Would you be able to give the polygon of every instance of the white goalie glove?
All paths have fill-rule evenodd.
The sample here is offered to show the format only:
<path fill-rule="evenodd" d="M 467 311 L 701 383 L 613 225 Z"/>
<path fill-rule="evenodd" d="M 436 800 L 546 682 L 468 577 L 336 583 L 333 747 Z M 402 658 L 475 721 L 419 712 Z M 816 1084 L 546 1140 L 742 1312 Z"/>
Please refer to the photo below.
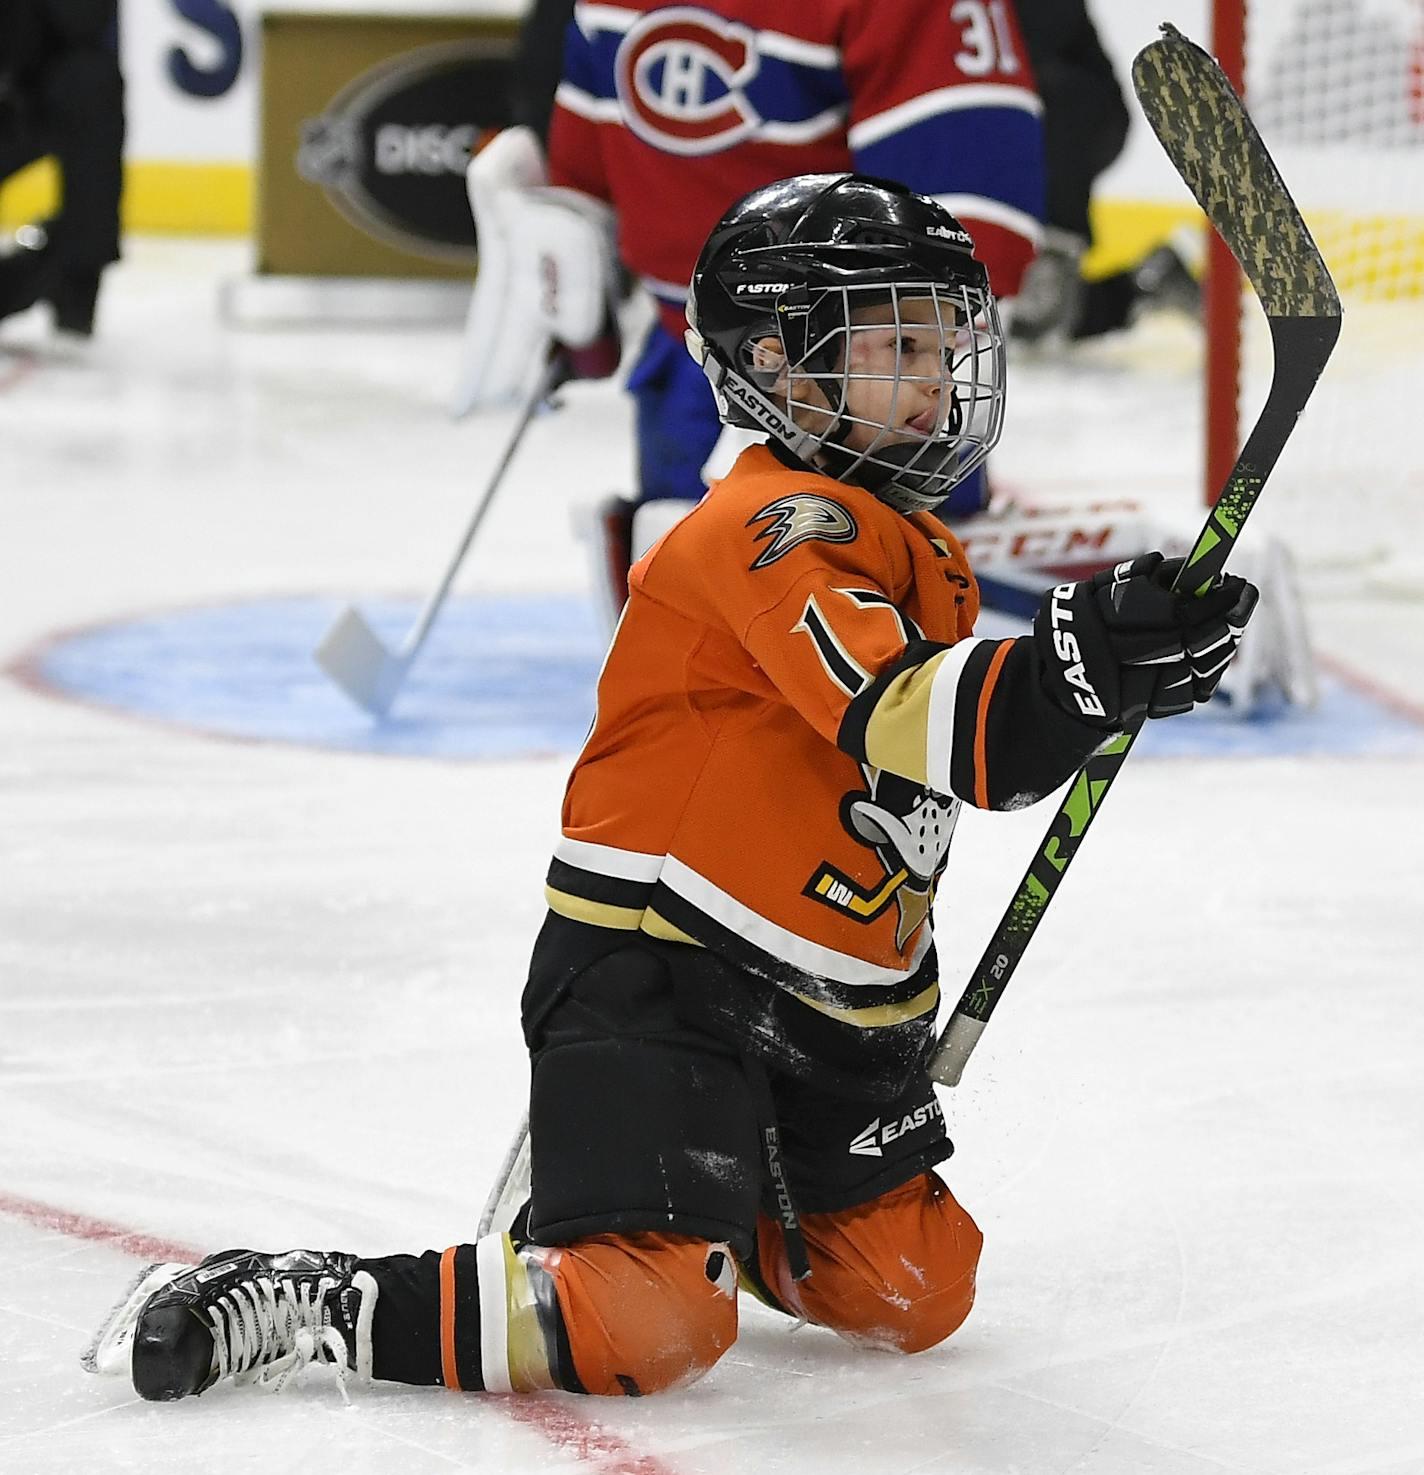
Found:
<path fill-rule="evenodd" d="M 467 188 L 478 241 L 479 259 L 452 408 L 455 415 L 520 403 L 531 391 L 556 344 L 568 350 L 588 350 L 607 337 L 616 318 L 617 282 L 613 212 L 608 206 L 576 190 L 548 185 L 544 156 L 536 135 L 525 126 L 504 129 L 469 162 Z"/>

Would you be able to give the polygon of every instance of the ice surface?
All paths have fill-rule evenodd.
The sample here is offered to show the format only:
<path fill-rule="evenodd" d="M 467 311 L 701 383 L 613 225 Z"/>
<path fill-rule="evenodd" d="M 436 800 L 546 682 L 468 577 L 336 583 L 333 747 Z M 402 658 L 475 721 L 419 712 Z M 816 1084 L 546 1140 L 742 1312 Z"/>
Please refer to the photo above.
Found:
<path fill-rule="evenodd" d="M 498 1400 L 388 1387 L 358 1391 L 349 1410 L 322 1375 L 278 1399 L 234 1389 L 158 1408 L 78 1368 L 83 1342 L 144 1257 L 241 1245 L 387 1251 L 445 1246 L 471 1234 L 525 1086 L 516 1005 L 568 757 L 458 762 L 223 739 L 50 696 L 11 679 L 0 693 L 0 1470 L 17 1474 L 319 1470 L 636 1475 L 1224 1475 L 1416 1475 L 1424 1470 L 1424 1040 L 1420 756 L 1133 758 L 958 1090 L 943 1098 L 959 1148 L 946 1174 L 987 1234 L 978 1306 L 950 1345 L 909 1360 L 863 1351 L 744 1304 L 742 1339 L 702 1384 L 648 1401 Z M 507 426 L 445 419 L 459 333 L 231 333 L 215 319 L 217 283 L 243 264 L 230 247 L 138 241 L 105 294 L 100 336 L 86 349 L 56 349 L 33 320 L 0 328 L 0 660 L 19 660 L 78 627 L 241 601 L 419 599 L 438 577 Z M 1000 476 L 1041 493 L 1186 496 L 1196 474 L 1197 401 L 1189 344 L 1171 328 L 1144 330 L 1065 369 L 1042 363 L 1017 370 Z M 536 422 L 461 581 L 462 594 L 577 599 L 585 580 L 569 509 L 631 480 L 626 407 L 611 387 L 575 386 L 560 413 Z M 1048 816 L 964 817 L 939 908 L 946 978 L 961 979 L 976 958 Z M 1338 596 L 1328 585 L 1311 594 L 1318 643 L 1413 724 L 1424 704 L 1420 608 Z"/>

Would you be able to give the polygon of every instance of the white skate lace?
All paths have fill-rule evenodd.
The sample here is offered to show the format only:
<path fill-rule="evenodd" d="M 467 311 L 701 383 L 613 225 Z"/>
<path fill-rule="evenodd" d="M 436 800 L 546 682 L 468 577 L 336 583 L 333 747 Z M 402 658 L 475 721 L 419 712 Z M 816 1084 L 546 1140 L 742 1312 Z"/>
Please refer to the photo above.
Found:
<path fill-rule="evenodd" d="M 233 1288 L 207 1309 L 213 1330 L 218 1377 L 231 1376 L 236 1385 L 252 1384 L 270 1392 L 281 1392 L 290 1382 L 297 1381 L 313 1361 L 333 1365 L 343 1400 L 350 1402 L 346 1388 L 348 1349 L 341 1332 L 323 1321 L 323 1301 L 336 1282 L 324 1280 L 315 1288 L 311 1282 L 257 1277 Z"/>

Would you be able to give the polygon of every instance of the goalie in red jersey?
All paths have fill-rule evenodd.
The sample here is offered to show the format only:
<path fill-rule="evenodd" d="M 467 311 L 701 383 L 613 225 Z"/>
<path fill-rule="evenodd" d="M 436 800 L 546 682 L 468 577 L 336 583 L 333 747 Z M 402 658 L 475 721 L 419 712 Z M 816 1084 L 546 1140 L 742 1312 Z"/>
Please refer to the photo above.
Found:
<path fill-rule="evenodd" d="M 1003 340 L 994 300 L 968 234 L 946 209 L 900 185 L 850 173 L 785 179 L 747 195 L 714 228 L 692 278 L 689 343 L 727 418 L 768 436 L 634 567 L 628 604 L 599 684 L 597 721 L 570 779 L 522 1009 L 532 1068 L 529 1118 L 533 1189 L 511 1225 L 442 1251 L 371 1258 L 324 1252 L 224 1252 L 195 1269 L 157 1267 L 136 1286 L 100 1337 L 96 1364 L 130 1359 L 135 1388 L 152 1400 L 201 1393 L 225 1376 L 278 1384 L 316 1359 L 378 1379 L 500 1392 L 652 1393 L 704 1375 L 736 1338 L 738 1285 L 773 1307 L 866 1346 L 909 1354 L 937 1345 L 961 1327 L 973 1304 L 981 1233 L 937 1170 L 952 1150 L 926 1068 L 940 995 L 931 908 L 961 805 L 1013 810 L 1049 794 L 1131 719 L 1184 712 L 1211 696 L 1249 618 L 1256 591 L 1235 577 L 1196 597 L 1177 596 L 1158 554 L 1049 591 L 1031 634 L 998 641 L 974 636 L 979 592 L 960 546 L 934 511 L 992 449 L 1004 419 Z"/>
<path fill-rule="evenodd" d="M 703 240 L 731 202 L 754 188 L 789 175 L 852 170 L 894 179 L 939 201 L 970 229 L 996 295 L 1013 296 L 1038 243 L 1045 185 L 1041 108 L 1011 0 L 925 5 L 919 0 L 705 0 L 694 6 L 646 0 L 616 6 L 536 0 L 524 35 L 522 116 L 538 125 L 545 117 L 529 94 L 548 99 L 547 160 L 528 127 L 506 130 L 475 158 L 470 177 L 481 254 L 456 401 L 461 410 L 501 404 L 532 382 L 530 322 L 544 322 L 575 378 L 609 373 L 616 358 L 607 339 L 588 341 L 596 325 L 545 305 L 592 282 L 617 282 L 613 256 L 655 308 L 654 320 L 629 358 L 625 385 L 634 403 L 637 485 L 630 496 L 607 496 L 585 516 L 596 594 L 610 630 L 626 597 L 629 564 L 705 493 L 707 476 L 728 465 L 737 437 L 726 437 L 706 381 L 682 349 L 688 283 Z M 986 494 L 982 470 L 959 481 L 952 496 L 959 516 L 982 506 Z M 538 68 L 566 18 L 558 80 Z"/>

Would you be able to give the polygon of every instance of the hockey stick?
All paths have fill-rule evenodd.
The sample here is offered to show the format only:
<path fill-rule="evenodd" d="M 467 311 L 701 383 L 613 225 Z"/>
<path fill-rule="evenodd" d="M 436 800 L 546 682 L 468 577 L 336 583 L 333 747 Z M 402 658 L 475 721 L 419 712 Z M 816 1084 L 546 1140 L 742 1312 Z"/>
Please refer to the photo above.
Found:
<path fill-rule="evenodd" d="M 314 658 L 324 671 L 353 701 L 377 717 L 387 713 L 445 601 L 455 577 L 475 537 L 528 426 L 542 401 L 557 388 L 565 372 L 562 356 L 552 358 L 520 408 L 519 416 L 501 455 L 482 492 L 460 542 L 438 586 L 424 606 L 415 625 L 397 650 L 391 652 L 355 606 L 348 606 L 328 630 L 314 651 Z"/>
<path fill-rule="evenodd" d="M 1167 154 L 1248 278 L 1267 315 L 1274 352 L 1273 376 L 1266 402 L 1174 586 L 1202 594 L 1219 576 L 1243 526 L 1317 382 L 1339 334 L 1341 305 L 1324 261 L 1242 103 L 1214 59 L 1166 23 L 1161 38 L 1145 47 L 1133 64 L 1133 84 L 1143 111 Z M 935 1081 L 951 1087 L 956 1083 L 1140 729 L 1140 720 L 1088 760 L 1073 782 L 939 1040 L 929 1069 Z"/>
<path fill-rule="evenodd" d="M 508 1230 L 531 1190 L 531 1155 L 528 1111 L 523 1115 L 489 1190 L 478 1225 L 477 1239 L 492 1232 L 501 1233 Z"/>

